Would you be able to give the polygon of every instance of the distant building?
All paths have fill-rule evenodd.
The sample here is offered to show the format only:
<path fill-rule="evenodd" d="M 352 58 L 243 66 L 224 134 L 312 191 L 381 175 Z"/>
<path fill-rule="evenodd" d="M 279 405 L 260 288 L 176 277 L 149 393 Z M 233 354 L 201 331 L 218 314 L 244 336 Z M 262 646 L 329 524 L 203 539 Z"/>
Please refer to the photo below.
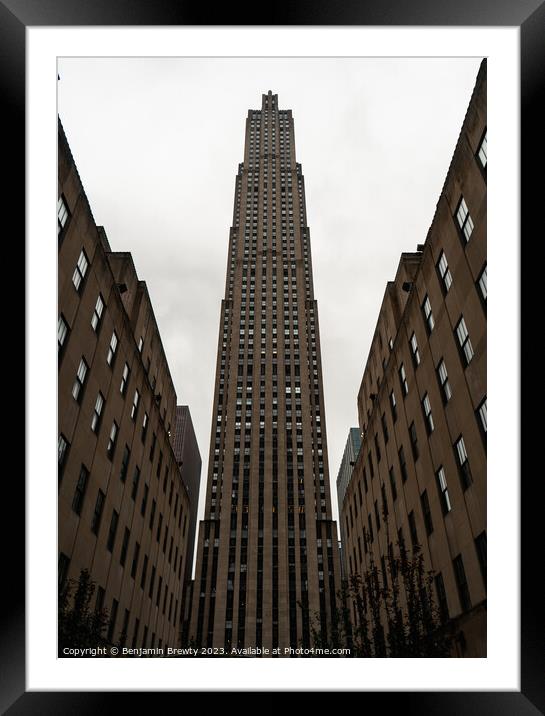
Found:
<path fill-rule="evenodd" d="M 186 583 L 191 580 L 199 497 L 200 481 L 202 462 L 190 413 L 188 406 L 177 406 L 174 439 L 174 451 L 177 463 L 180 469 L 182 480 L 188 495 L 190 506 L 190 517 L 188 531 L 188 556 L 186 562 Z"/>
<path fill-rule="evenodd" d="M 487 277 L 486 224 L 487 162 L 486 61 L 482 62 L 477 81 L 427 239 L 415 253 L 402 254 L 395 279 L 387 285 L 357 400 L 362 444 L 341 508 L 345 556 L 349 572 L 364 572 L 372 559 L 376 565 L 401 543 L 421 546 L 427 568 L 434 569 L 436 597 L 444 619 L 455 619 L 460 635 L 456 654 L 462 656 L 486 656 L 486 438 L 487 434 L 486 329 Z"/>
<path fill-rule="evenodd" d="M 103 228 L 96 226 L 63 130 L 59 122 L 58 209 L 58 426 L 59 430 L 58 459 L 59 492 L 58 503 L 59 587 L 69 578 L 78 579 L 81 569 L 88 569 L 96 587 L 93 607 L 108 610 L 110 621 L 106 636 L 111 643 L 134 647 L 178 646 L 186 565 L 191 562 L 191 499 L 178 468 L 171 440 L 176 420 L 176 395 L 147 288 L 138 277 L 130 252 L 112 252 Z"/>
<path fill-rule="evenodd" d="M 361 431 L 359 427 L 350 428 L 337 479 L 336 485 L 337 490 L 339 513 L 341 512 L 346 490 L 350 481 L 354 467 L 361 445 Z M 344 556 L 341 545 L 341 565 L 343 569 L 343 579 L 347 572 L 344 561 Z M 341 544 L 346 541 L 346 536 L 343 536 L 343 525 L 341 522 Z"/>

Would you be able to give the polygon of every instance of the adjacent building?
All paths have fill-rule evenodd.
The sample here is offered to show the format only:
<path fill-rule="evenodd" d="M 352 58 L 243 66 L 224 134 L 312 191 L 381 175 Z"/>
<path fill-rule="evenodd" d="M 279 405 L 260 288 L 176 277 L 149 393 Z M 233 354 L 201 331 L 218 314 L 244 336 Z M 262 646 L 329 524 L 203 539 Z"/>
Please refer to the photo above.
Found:
<path fill-rule="evenodd" d="M 361 445 L 361 439 L 362 435 L 359 427 L 350 428 L 336 482 L 339 510 L 341 509 L 348 485 L 351 479 L 354 467 Z M 344 529 L 341 521 L 341 540 L 340 544 L 341 556 L 341 563 L 343 578 L 347 573 L 342 545 L 346 543 L 346 536 L 343 531 Z"/>
<path fill-rule="evenodd" d="M 486 61 L 483 62 L 427 238 L 416 252 L 402 254 L 394 281 L 387 284 L 357 400 L 360 431 L 363 437 L 353 473 L 340 506 L 346 561 L 349 573 L 364 573 L 372 561 L 377 566 L 392 551 L 398 554 L 400 544 L 421 546 L 427 567 L 435 572 L 436 599 L 444 620 L 455 619 L 459 637 L 455 654 L 462 656 L 486 656 L 486 449 L 487 427 L 486 351 L 487 263 L 486 240 L 486 178 L 487 172 Z"/>
<path fill-rule="evenodd" d="M 332 519 L 317 306 L 313 291 L 310 237 L 306 214 L 304 181 L 300 163 L 296 162 L 292 110 L 279 110 L 277 96 L 270 92 L 262 97 L 261 108 L 247 112 L 244 158 L 236 176 L 233 222 L 230 232 L 225 294 L 221 307 L 205 516 L 200 525 L 189 638 L 199 645 L 221 649 L 262 647 L 283 650 L 311 645 L 311 621 L 317 613 L 317 628 L 327 632 L 336 598 L 339 569 L 336 523 Z"/>
<path fill-rule="evenodd" d="M 198 494 L 200 462 L 192 430 L 186 429 L 184 445 L 191 443 L 188 475 L 182 477 L 172 443 L 176 422 L 176 394 L 146 284 L 138 277 L 130 252 L 112 252 L 104 228 L 96 226 L 63 129 L 59 122 L 58 149 L 58 475 L 59 479 L 58 512 L 59 586 L 69 578 L 77 580 L 82 569 L 88 569 L 95 585 L 94 608 L 109 612 L 108 642 L 134 647 L 178 646 L 184 584 L 192 556 L 190 552 L 194 491 Z M 186 425 L 191 425 L 186 408 Z"/>

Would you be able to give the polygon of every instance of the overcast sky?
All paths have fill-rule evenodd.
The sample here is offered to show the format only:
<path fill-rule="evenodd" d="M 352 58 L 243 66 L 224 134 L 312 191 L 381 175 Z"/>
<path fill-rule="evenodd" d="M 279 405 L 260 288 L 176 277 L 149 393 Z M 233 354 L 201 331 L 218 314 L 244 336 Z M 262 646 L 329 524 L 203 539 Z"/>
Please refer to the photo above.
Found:
<path fill-rule="evenodd" d="M 279 96 L 279 109 L 293 109 L 297 161 L 301 163 L 305 180 L 308 222 L 311 232 L 315 297 L 318 302 L 333 512 L 337 519 L 336 478 L 349 428 L 358 424 L 356 399 L 386 283 L 394 277 L 401 251 L 414 251 L 426 238 L 473 88 L 481 59 L 319 58 L 300 59 L 74 58 L 59 60 L 59 113 L 97 224 L 104 226 L 113 250 L 131 251 L 139 277 L 147 283 L 178 397 L 178 404 L 189 404 L 203 461 L 200 513 L 202 517 L 207 470 L 220 307 L 224 292 L 229 230 L 232 221 L 235 175 L 242 159 L 246 110 L 261 108 L 261 95 L 270 89 Z"/>

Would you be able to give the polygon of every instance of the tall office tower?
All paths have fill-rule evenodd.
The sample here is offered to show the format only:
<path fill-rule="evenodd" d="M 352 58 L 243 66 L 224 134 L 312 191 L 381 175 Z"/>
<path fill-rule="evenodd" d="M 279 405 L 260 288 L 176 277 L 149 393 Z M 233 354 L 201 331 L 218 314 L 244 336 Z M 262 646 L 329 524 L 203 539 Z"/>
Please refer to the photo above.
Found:
<path fill-rule="evenodd" d="M 225 648 L 262 647 L 281 650 L 310 645 L 310 623 L 317 618 L 316 627 L 326 630 L 334 604 L 339 565 L 336 522 L 332 522 L 317 310 L 313 292 L 309 229 L 306 222 L 304 182 L 300 164 L 295 161 L 294 128 L 291 110 L 278 110 L 277 96 L 270 92 L 262 97 L 261 110 L 250 110 L 246 122 L 245 153 L 236 178 L 233 223 L 230 233 L 225 297 L 222 302 L 205 515 L 200 527 L 190 635 L 199 645 Z"/>
<path fill-rule="evenodd" d="M 350 428 L 336 482 L 339 511 L 341 511 L 346 491 L 351 479 L 355 464 L 360 450 L 362 434 L 359 426 Z M 344 579 L 348 573 L 343 547 L 346 543 L 346 537 L 342 521 L 340 525 L 341 537 L 341 559 L 342 575 Z"/>

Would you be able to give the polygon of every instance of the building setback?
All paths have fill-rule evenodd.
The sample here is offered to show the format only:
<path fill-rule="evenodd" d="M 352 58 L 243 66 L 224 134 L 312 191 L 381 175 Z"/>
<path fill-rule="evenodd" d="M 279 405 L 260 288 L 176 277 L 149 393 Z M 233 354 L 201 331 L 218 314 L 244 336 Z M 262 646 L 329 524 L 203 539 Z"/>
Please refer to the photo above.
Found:
<path fill-rule="evenodd" d="M 418 543 L 422 549 L 426 566 L 435 572 L 436 599 L 444 619 L 455 619 L 459 633 L 456 656 L 486 656 L 486 308 L 487 286 L 486 245 L 486 61 L 482 62 L 475 87 L 428 236 L 417 252 L 402 254 L 395 279 L 387 285 L 357 400 L 359 423 L 363 437 L 359 456 L 340 508 L 348 571 L 363 574 L 373 561 L 377 566 L 401 540 L 408 549 Z"/>
<path fill-rule="evenodd" d="M 137 647 L 177 646 L 179 639 L 186 565 L 189 561 L 191 500 L 180 474 L 170 437 L 175 425 L 176 395 L 146 285 L 137 275 L 130 253 L 111 251 L 104 229 L 96 226 L 62 127 L 59 122 L 58 165 L 58 309 L 58 353 L 59 491 L 58 502 L 59 586 L 69 578 L 77 580 L 82 569 L 88 569 L 96 587 L 94 607 L 107 609 L 110 619 L 106 637 L 111 643 Z"/>
<path fill-rule="evenodd" d="M 195 582 L 189 635 L 198 645 L 221 648 L 244 647 L 286 648 L 310 644 L 310 621 L 318 613 L 317 627 L 326 630 L 331 617 L 339 571 L 336 523 L 332 522 L 317 307 L 313 292 L 309 228 L 306 221 L 304 182 L 300 164 L 296 163 L 292 110 L 278 110 L 277 94 L 263 95 L 261 109 L 247 112 L 244 159 L 236 178 L 233 223 L 230 232 L 225 296 L 221 308 L 205 517 L 200 524 Z"/>

